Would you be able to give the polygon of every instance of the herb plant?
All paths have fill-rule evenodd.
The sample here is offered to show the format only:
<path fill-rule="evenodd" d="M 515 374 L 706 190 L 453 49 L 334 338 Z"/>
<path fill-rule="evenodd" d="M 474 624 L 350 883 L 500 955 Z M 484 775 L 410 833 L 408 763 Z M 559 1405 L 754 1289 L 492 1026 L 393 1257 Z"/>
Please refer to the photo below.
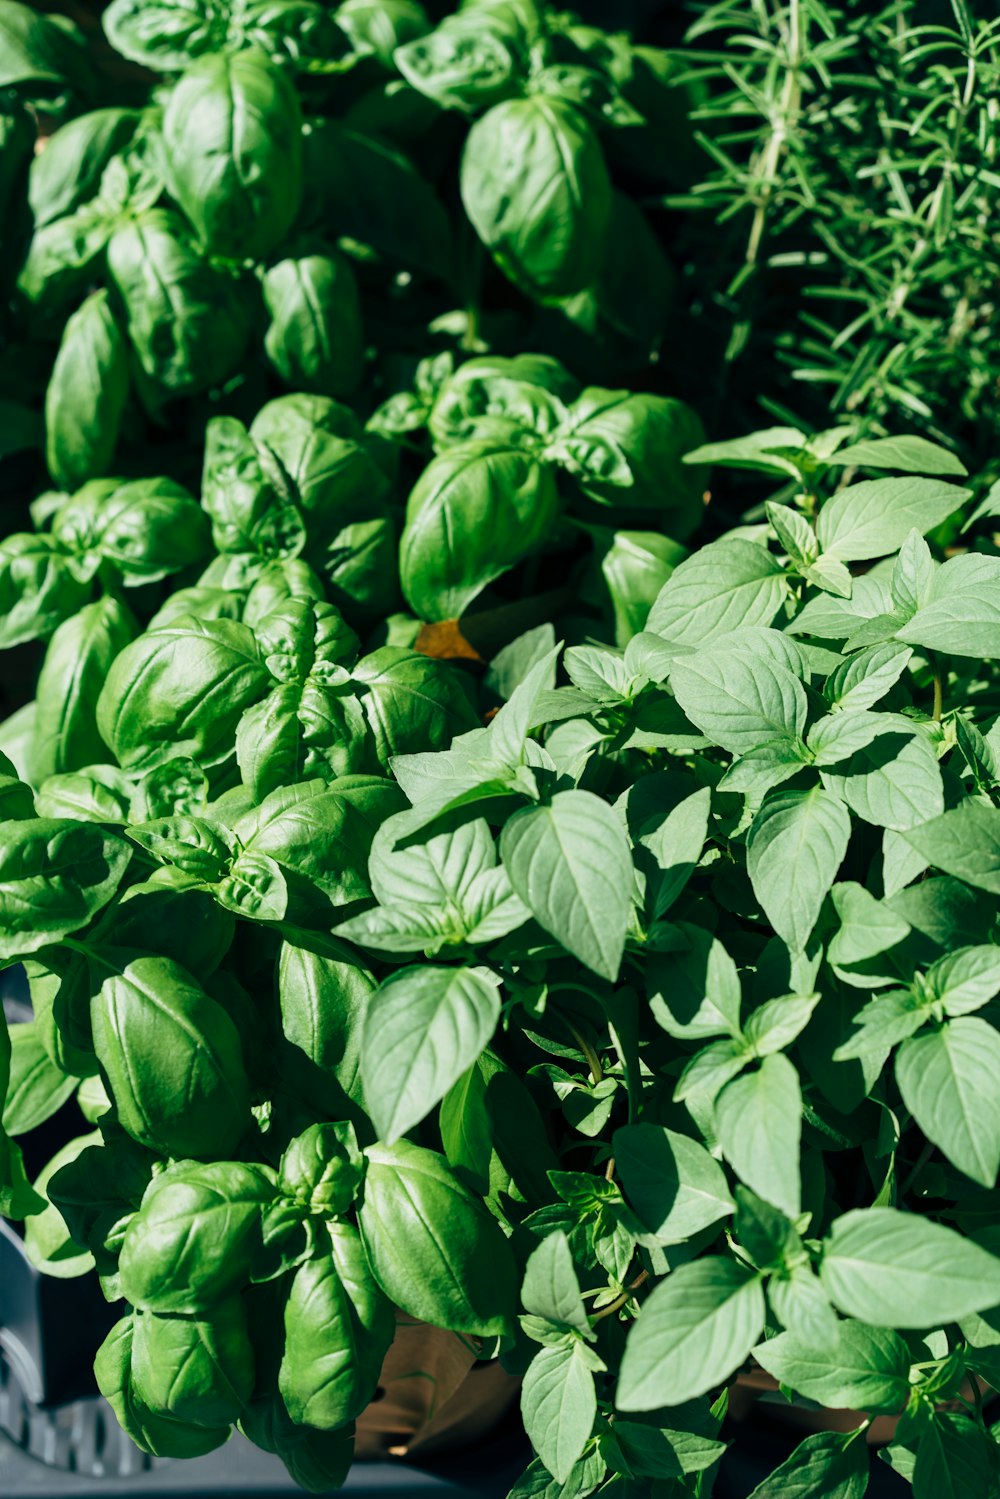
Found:
<path fill-rule="evenodd" d="M 859 421 L 871 433 L 915 429 L 953 446 L 979 468 L 993 464 L 998 417 L 992 327 L 997 270 L 996 197 L 1000 182 L 996 161 L 997 18 L 987 8 L 957 0 L 909 0 L 883 5 L 860 0 L 723 0 L 689 6 L 690 29 L 675 59 L 705 93 L 692 117 L 704 151 L 693 186 L 670 200 L 685 215 L 679 236 L 702 344 L 709 350 L 703 376 L 717 396 L 711 422 L 733 431 L 739 412 L 748 429 L 758 424 L 761 395 L 773 415 Z M 718 380 L 715 358 L 723 352 L 726 380 Z"/>
<path fill-rule="evenodd" d="M 659 343 L 673 290 L 672 269 L 636 198 L 630 148 L 618 148 L 617 136 L 643 133 L 658 113 L 686 129 L 684 110 L 663 53 L 582 25 L 533 0 L 471 0 L 435 27 L 416 0 L 348 0 L 332 10 L 314 0 L 264 5 L 242 0 L 113 0 L 102 20 L 119 60 L 94 99 L 93 68 L 73 26 L 12 0 L 0 5 L 3 172 L 0 193 L 10 195 L 0 272 L 12 302 L 1 333 L 20 374 L 4 391 L 23 423 L 25 370 L 45 395 L 45 455 L 52 481 L 67 491 L 136 463 L 147 473 L 149 443 L 163 447 L 175 477 L 185 479 L 183 441 L 201 441 L 205 392 L 244 418 L 282 389 L 359 400 L 368 410 L 397 386 L 397 368 L 438 346 L 503 351 L 563 343 L 587 376 L 626 373 L 647 364 Z M 45 120 L 46 147 L 31 160 L 37 117 Z"/>
<path fill-rule="evenodd" d="M 1000 1380 L 999 1106 L 1000 558 L 991 537 L 997 493 L 927 436 L 870 437 L 864 425 L 786 425 L 707 445 L 697 415 L 651 370 L 670 270 L 636 199 L 691 168 L 676 59 L 523 0 L 476 0 L 434 25 L 411 0 L 108 6 L 106 35 L 139 73 L 99 102 L 73 28 L 0 0 L 5 121 L 0 190 L 9 195 L 7 346 L 45 386 L 47 488 L 0 548 L 0 644 L 45 643 L 35 699 L 0 728 L 0 963 L 25 965 L 35 1019 L 0 1030 L 0 1212 L 24 1222 L 24 1253 L 46 1274 L 95 1276 L 121 1316 L 96 1356 L 97 1384 L 143 1451 L 182 1458 L 213 1450 L 237 1427 L 315 1492 L 341 1484 L 400 1312 L 462 1335 L 522 1379 L 521 1413 L 536 1455 L 511 1499 L 710 1499 L 725 1449 L 729 1384 L 754 1363 L 814 1409 L 862 1413 L 851 1433 L 819 1426 L 755 1493 L 861 1499 L 870 1481 L 869 1424 L 900 1416 L 885 1458 L 922 1499 L 995 1494 L 1000 1457 L 986 1397 Z M 20 1143 L 75 1098 L 86 1128 L 29 1178 Z M 755 502 L 735 528 L 705 501 L 709 470 L 742 472 Z M 62 122 L 23 180 L 36 116 Z M 668 167 L 653 159 L 670 120 L 679 144 Z M 246 139 L 228 133 L 235 98 L 252 123 Z"/>
<path fill-rule="evenodd" d="M 97 1357 L 98 1381 L 128 1431 L 149 1451 L 191 1455 L 223 1442 L 234 1422 L 315 1489 L 339 1482 L 350 1463 L 351 1422 L 372 1396 L 392 1327 L 391 1308 L 474 1337 L 524 1377 L 521 1412 L 538 1457 L 514 1493 L 712 1491 L 728 1382 L 751 1356 L 787 1388 L 821 1405 L 904 1416 L 888 1460 L 928 1494 L 942 1465 L 965 1464 L 971 1494 L 993 1492 L 998 1447 L 967 1381 L 995 1379 L 1000 1272 L 995 1205 L 1000 1129 L 991 1085 L 998 1062 L 995 686 L 984 659 L 1000 653 L 1000 561 L 989 551 L 927 543 L 960 527 L 971 497 L 955 458 L 918 438 L 848 444 L 841 429 L 803 441 L 777 431 L 694 455 L 798 478 L 796 504 L 768 503 L 767 521 L 708 542 L 675 568 L 625 648 L 586 642 L 562 650 L 550 625 L 528 632 L 500 653 L 489 678 L 503 705 L 483 727 L 458 668 L 388 647 L 356 661 L 357 640 L 333 606 L 290 588 L 303 563 L 270 563 L 242 620 L 180 615 L 118 648 L 86 694 L 104 762 L 46 779 L 34 797 L 9 769 L 2 836 L 3 957 L 27 963 L 37 1018 L 17 1028 L 4 1128 L 15 1139 L 79 1088 L 94 1129 L 69 1144 L 30 1188 L 9 1146 L 5 1208 L 24 1214 L 29 1257 L 55 1274 L 96 1268 L 108 1296 L 129 1306 Z M 870 1462 L 863 1431 L 810 1436 L 760 1493 L 808 1481 L 816 1493 L 864 1493 Z"/>

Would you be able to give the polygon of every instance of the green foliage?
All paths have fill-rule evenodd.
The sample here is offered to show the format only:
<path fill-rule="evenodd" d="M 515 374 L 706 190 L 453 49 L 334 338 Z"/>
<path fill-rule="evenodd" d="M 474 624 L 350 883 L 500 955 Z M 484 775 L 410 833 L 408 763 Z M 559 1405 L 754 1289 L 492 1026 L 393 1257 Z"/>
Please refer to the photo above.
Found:
<path fill-rule="evenodd" d="M 667 199 L 688 216 L 680 231 L 686 272 L 693 278 L 699 332 L 708 353 L 703 375 L 729 403 L 716 420 L 735 428 L 734 404 L 745 412 L 744 431 L 759 424 L 759 399 L 781 422 L 860 420 L 867 438 L 913 427 L 992 468 L 998 416 L 991 321 L 997 269 L 996 196 L 1000 188 L 992 114 L 997 77 L 997 21 L 991 10 L 962 0 L 873 4 L 865 0 L 720 0 L 688 5 L 686 46 L 672 55 L 680 84 L 693 80 L 704 93 L 692 118 L 701 152 L 693 176 Z M 725 382 L 716 376 L 715 356 L 724 359 Z"/>
<path fill-rule="evenodd" d="M 709 1499 L 725 1448 L 726 1386 L 754 1359 L 795 1399 L 901 1418 L 889 1459 L 922 1496 L 993 1494 L 1000 1450 L 967 1378 L 1000 1379 L 999 1109 L 1000 722 L 1000 573 L 988 480 L 927 435 L 883 435 L 901 405 L 933 436 L 965 355 L 910 325 L 932 305 L 930 249 L 878 327 L 906 341 L 898 379 L 838 396 L 859 420 L 811 434 L 799 424 L 708 443 L 663 341 L 671 271 L 641 205 L 671 189 L 752 215 L 751 274 L 849 169 L 863 182 L 879 91 L 953 43 L 949 29 L 888 37 L 853 8 L 753 7 L 760 59 L 735 42 L 727 85 L 773 129 L 796 117 L 781 150 L 726 136 L 717 56 L 698 58 L 701 37 L 744 16 L 729 0 L 698 21 L 686 62 L 528 0 L 471 0 L 435 23 L 411 0 L 113 2 L 104 15 L 112 47 L 153 74 L 93 108 L 73 29 L 0 0 L 8 97 L 0 187 L 15 206 L 0 263 L 11 297 L 0 335 L 29 371 L 14 410 L 44 412 L 45 484 L 0 550 L 0 644 L 41 642 L 36 697 L 0 729 L 0 962 L 26 965 L 35 1019 L 0 1030 L 0 1211 L 26 1220 L 25 1253 L 45 1274 L 95 1276 L 124 1313 L 96 1356 L 97 1382 L 127 1433 L 150 1454 L 187 1457 L 219 1447 L 235 1425 L 315 1492 L 341 1485 L 399 1313 L 452 1331 L 523 1378 L 521 1412 L 536 1454 L 512 1499 Z M 862 1499 L 869 1448 L 859 1433 L 810 1435 L 756 1493 Z M 938 160 L 955 202 L 892 220 L 966 254 L 965 217 L 991 188 L 960 128 Z M 29 1184 L 18 1144 L 77 1098 L 83 1124 Z M 993 45 L 957 5 L 971 119 Z M 704 501 L 712 470 L 740 472 L 753 501 L 737 525 Z M 699 96 L 720 176 L 698 187 L 687 105 Z M 857 149 L 833 163 L 842 100 L 858 89 Z M 893 116 L 878 188 L 905 198 L 911 165 L 892 162 Z M 30 122 L 39 111 L 62 121 L 29 170 Z M 829 175 L 803 172 L 822 108 Z M 750 144 L 754 165 L 735 204 L 731 151 Z M 883 60 L 865 88 L 847 76 L 871 51 Z M 951 358 L 925 411 L 913 391 Z"/>

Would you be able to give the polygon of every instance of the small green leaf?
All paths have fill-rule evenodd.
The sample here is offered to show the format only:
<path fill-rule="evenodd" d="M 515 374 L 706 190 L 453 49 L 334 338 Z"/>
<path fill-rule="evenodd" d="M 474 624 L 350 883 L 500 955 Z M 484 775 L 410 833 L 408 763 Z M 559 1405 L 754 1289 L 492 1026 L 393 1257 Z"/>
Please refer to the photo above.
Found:
<path fill-rule="evenodd" d="M 967 474 L 967 470 L 958 457 L 948 450 L 919 436 L 909 435 L 865 440 L 841 448 L 825 461 L 832 466 L 852 466 L 891 470 L 917 474 L 949 474 L 961 477 Z"/>
<path fill-rule="evenodd" d="M 722 1151 L 741 1179 L 764 1199 L 775 1204 L 793 1219 L 799 1213 L 801 1193 L 799 1156 L 802 1104 L 798 1075 L 791 1061 L 779 1054 L 765 1056 L 759 1068 L 726 1083 L 715 1102 L 715 1122 Z"/>
<path fill-rule="evenodd" d="M 559 1345 L 540 1349 L 527 1370 L 521 1394 L 521 1413 L 528 1436 L 546 1467 L 560 1484 L 565 1482 L 591 1435 L 597 1407 L 592 1370 L 584 1358 L 582 1346 L 575 1339 Z"/>
<path fill-rule="evenodd" d="M 572 1328 L 590 1337 L 590 1323 L 583 1303 L 568 1241 L 564 1233 L 558 1231 L 548 1235 L 528 1257 L 522 1289 L 521 1300 L 526 1312 L 554 1323 Z"/>

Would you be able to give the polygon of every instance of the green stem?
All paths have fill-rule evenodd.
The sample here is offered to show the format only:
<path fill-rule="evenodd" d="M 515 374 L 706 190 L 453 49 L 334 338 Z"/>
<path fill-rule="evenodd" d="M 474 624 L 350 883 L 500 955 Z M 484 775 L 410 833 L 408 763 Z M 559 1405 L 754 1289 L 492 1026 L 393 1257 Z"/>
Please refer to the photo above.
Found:
<path fill-rule="evenodd" d="M 643 1270 L 635 1280 L 631 1282 L 625 1292 L 606 1307 L 595 1313 L 591 1320 L 592 1324 L 611 1316 L 624 1307 L 630 1298 L 632 1292 L 649 1279 L 649 1271 Z"/>
<path fill-rule="evenodd" d="M 777 112 L 761 163 L 761 194 L 755 209 L 744 260 L 748 266 L 756 265 L 762 244 L 770 201 L 777 183 L 777 172 L 792 129 L 797 117 L 801 95 L 800 72 L 802 60 L 802 48 L 800 0 L 792 0 L 789 8 L 787 69 Z"/>
<path fill-rule="evenodd" d="M 604 1074 L 602 1065 L 598 1055 L 590 1044 L 574 1024 L 564 1017 L 567 1026 L 585 1057 L 591 1072 L 592 1082 L 596 1085 L 602 1081 Z"/>
<path fill-rule="evenodd" d="M 933 694 L 932 717 L 935 722 L 940 722 L 943 716 L 944 696 L 944 668 L 939 658 L 935 655 L 932 659 L 933 673 Z"/>

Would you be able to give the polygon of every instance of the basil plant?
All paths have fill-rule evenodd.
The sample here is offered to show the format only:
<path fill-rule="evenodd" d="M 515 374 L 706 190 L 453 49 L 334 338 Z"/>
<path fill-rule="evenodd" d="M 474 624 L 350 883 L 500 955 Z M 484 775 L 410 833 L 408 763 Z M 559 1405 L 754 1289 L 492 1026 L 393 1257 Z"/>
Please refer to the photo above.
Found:
<path fill-rule="evenodd" d="M 313 0 L 113 0 L 102 19 L 115 61 L 96 77 L 77 29 L 15 0 L 0 0 L 0 209 L 0 277 L 5 305 L 0 334 L 19 376 L 0 385 L 12 432 L 19 423 L 34 444 L 31 395 L 45 404 L 44 456 L 52 482 L 67 490 L 120 471 L 123 451 L 145 468 L 149 442 L 199 442 L 199 405 L 207 397 L 238 417 L 285 390 L 358 401 L 367 413 L 398 385 L 394 364 L 437 340 L 474 349 L 562 343 L 580 368 L 640 369 L 656 355 L 673 297 L 673 270 L 657 236 L 631 192 L 635 160 L 653 156 L 650 139 L 690 137 L 684 91 L 675 85 L 666 54 L 573 22 L 546 3 L 468 0 L 436 29 L 417 0 L 346 0 L 334 9 Z"/>
<path fill-rule="evenodd" d="M 773 481 L 760 515 L 678 559 L 650 605 L 641 569 L 602 626 L 571 609 L 506 644 L 483 677 L 392 643 L 366 648 L 323 580 L 325 504 L 255 507 L 268 443 L 226 423 L 209 434 L 203 521 L 163 527 L 157 547 L 123 561 L 97 530 L 88 593 L 52 634 L 35 705 L 5 730 L 0 831 L 0 960 L 25 964 L 35 1019 L 5 1032 L 0 1207 L 25 1221 L 25 1253 L 48 1274 L 93 1274 L 122 1315 L 96 1356 L 97 1383 L 144 1451 L 184 1457 L 216 1448 L 236 1425 L 312 1490 L 336 1487 L 351 1465 L 352 1424 L 373 1397 L 397 1311 L 464 1336 L 522 1380 L 521 1413 L 536 1455 L 511 1496 L 710 1496 L 726 1450 L 729 1386 L 754 1365 L 814 1410 L 859 1411 L 855 1430 L 820 1425 L 755 1492 L 863 1496 L 870 1482 L 869 1424 L 899 1417 L 883 1460 L 925 1496 L 956 1471 L 970 1497 L 995 1493 L 1000 1457 L 986 1397 L 1000 1379 L 1000 1120 L 994 1083 L 1000 1064 L 1000 690 L 1000 556 L 991 539 L 992 491 L 975 506 L 958 460 L 930 442 L 777 429 L 688 453 L 689 465 L 738 465 Z M 510 448 L 527 465 L 578 408 L 616 406 L 568 385 L 543 402 L 519 376 L 501 411 L 482 413 L 480 364 L 451 373 L 419 416 L 447 464 L 482 419 L 543 434 Z M 206 582 L 182 585 L 141 629 L 118 587 L 152 568 L 181 534 L 219 549 Z M 86 1125 L 31 1182 L 18 1143 L 75 1095 Z M 298 533 L 308 539 L 296 556 L 254 555 L 244 538 Z M 150 503 L 194 505 L 151 485 Z"/>

